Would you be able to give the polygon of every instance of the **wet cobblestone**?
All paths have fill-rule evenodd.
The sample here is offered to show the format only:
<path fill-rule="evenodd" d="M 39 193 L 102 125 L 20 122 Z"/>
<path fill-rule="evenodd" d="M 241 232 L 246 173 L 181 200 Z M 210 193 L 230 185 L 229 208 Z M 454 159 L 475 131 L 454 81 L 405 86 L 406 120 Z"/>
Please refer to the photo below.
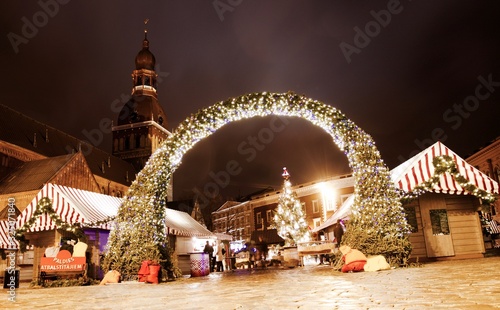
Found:
<path fill-rule="evenodd" d="M 133 282 L 100 286 L 53 288 L 28 288 L 24 282 L 16 292 L 16 302 L 8 302 L 7 290 L 3 290 L 5 300 L 0 303 L 2 309 L 201 309 L 414 309 L 500 309 L 500 256 L 487 258 L 436 262 L 424 264 L 420 267 L 401 268 L 377 272 L 350 273 L 344 274 L 334 270 L 329 266 L 309 265 L 301 268 L 285 269 L 276 268 L 247 270 L 237 270 L 233 272 L 213 273 L 208 276 L 196 278 L 185 277 L 172 282 L 155 285 L 141 284 Z"/>

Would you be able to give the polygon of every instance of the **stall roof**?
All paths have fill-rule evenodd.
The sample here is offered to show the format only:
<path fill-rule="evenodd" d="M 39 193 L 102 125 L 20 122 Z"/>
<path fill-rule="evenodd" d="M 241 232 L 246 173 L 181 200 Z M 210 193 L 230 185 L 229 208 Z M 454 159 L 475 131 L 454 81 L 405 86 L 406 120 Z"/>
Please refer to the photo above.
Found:
<path fill-rule="evenodd" d="M 19 248 L 19 243 L 12 235 L 9 230 L 9 221 L 4 220 L 0 220 L 0 249 L 15 250 Z"/>
<path fill-rule="evenodd" d="M 498 183 L 468 163 L 439 141 L 421 152 L 390 171 L 391 179 L 398 189 L 409 192 L 430 179 L 434 176 L 435 169 L 433 163 L 435 157 L 446 155 L 450 156 L 454 160 L 460 174 L 462 176 L 477 187 L 490 193 L 499 194 L 499 187 Z M 449 172 L 441 174 L 439 182 L 435 185 L 432 191 L 437 193 L 458 194 L 472 194 L 463 189 Z M 336 212 L 321 225 L 313 229 L 314 232 L 324 229 L 336 223 L 337 219 L 342 219 L 349 216 L 354 199 L 354 194 L 346 200 Z"/>
<path fill-rule="evenodd" d="M 122 202 L 121 198 L 106 195 L 82 190 L 48 183 L 40 191 L 32 201 L 18 217 L 17 226 L 19 228 L 29 221 L 35 212 L 38 204 L 41 199 L 46 197 L 52 200 L 52 207 L 61 220 L 69 224 L 82 223 L 90 224 L 98 221 L 102 221 L 117 214 L 118 209 Z M 55 223 L 48 213 L 43 213 L 36 219 L 34 224 L 31 226 L 30 231 L 41 231 L 55 229 L 56 227 Z M 110 229 L 110 223 L 98 226 L 104 229 Z"/>
<path fill-rule="evenodd" d="M 106 195 L 58 185 L 49 183 L 45 185 L 24 211 L 18 216 L 17 223 L 17 228 L 21 227 L 30 220 L 36 209 L 37 204 L 42 198 L 47 197 L 52 200 L 52 206 L 56 214 L 65 222 L 69 224 L 82 223 L 94 223 L 98 221 L 102 221 L 117 215 L 118 210 L 124 199 Z M 186 213 L 170 209 L 166 209 L 166 217 L 165 221 L 167 229 L 170 234 L 185 236 L 208 237 L 215 237 L 212 233 Z M 55 229 L 56 225 L 48 214 L 45 213 L 39 216 L 31 227 L 30 231 L 42 231 Z M 100 228 L 110 230 L 112 222 L 98 226 Z"/>
<path fill-rule="evenodd" d="M 435 157 L 447 155 L 451 157 L 455 163 L 460 174 L 462 176 L 478 188 L 490 193 L 499 193 L 499 187 L 498 183 L 468 163 L 440 142 L 436 143 L 416 155 L 392 170 L 391 171 L 391 178 L 396 186 L 402 190 L 409 192 L 415 189 L 416 187 L 429 180 L 434 176 L 435 170 L 433 163 Z M 434 186 L 433 191 L 437 193 L 458 194 L 471 194 L 463 189 L 448 171 L 440 175 L 440 181 Z"/>
<path fill-rule="evenodd" d="M 170 234 L 182 236 L 204 238 L 212 238 L 216 236 L 202 225 L 195 220 L 188 214 L 184 212 L 171 209 L 166 209 L 165 226 L 166 224 L 167 233 Z"/>

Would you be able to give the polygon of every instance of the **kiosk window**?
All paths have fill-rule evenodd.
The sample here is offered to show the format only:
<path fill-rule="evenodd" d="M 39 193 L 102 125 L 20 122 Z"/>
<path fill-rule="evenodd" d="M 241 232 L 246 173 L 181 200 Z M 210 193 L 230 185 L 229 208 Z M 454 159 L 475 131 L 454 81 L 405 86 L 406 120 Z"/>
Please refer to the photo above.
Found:
<path fill-rule="evenodd" d="M 406 217 L 406 219 L 411 228 L 411 232 L 414 233 L 418 232 L 418 227 L 416 213 L 415 207 L 405 207 L 404 209 Z"/>
<path fill-rule="evenodd" d="M 450 233 L 448 222 L 447 211 L 444 209 L 436 209 L 434 210 L 430 210 L 430 220 L 431 218 L 432 231 L 434 235 L 449 235 Z"/>

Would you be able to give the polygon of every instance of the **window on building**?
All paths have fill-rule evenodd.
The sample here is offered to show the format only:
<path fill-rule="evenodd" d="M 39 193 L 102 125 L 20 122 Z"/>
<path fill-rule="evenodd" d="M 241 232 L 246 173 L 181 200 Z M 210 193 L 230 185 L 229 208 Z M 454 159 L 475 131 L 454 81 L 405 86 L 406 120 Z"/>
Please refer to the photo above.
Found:
<path fill-rule="evenodd" d="M 272 210 L 267 210 L 266 213 L 266 222 L 268 230 L 270 228 L 271 228 L 273 221 L 273 214 Z"/>
<path fill-rule="evenodd" d="M 314 200 L 313 199 L 312 204 L 313 213 L 319 213 L 320 211 L 318 200 Z"/>
<path fill-rule="evenodd" d="M 257 212 L 259 213 L 256 213 L 256 229 L 262 229 L 262 219 L 261 212 Z"/>
<path fill-rule="evenodd" d="M 411 206 L 407 207 L 404 207 L 405 216 L 408 224 L 411 226 L 411 232 L 413 233 L 418 232 L 418 228 L 416 211 L 415 207 Z"/>
<path fill-rule="evenodd" d="M 334 200 L 330 199 L 329 198 L 326 202 L 326 210 L 331 211 L 336 209 L 336 204 Z"/>
<path fill-rule="evenodd" d="M 314 227 L 317 227 L 321 225 L 321 218 L 315 218 L 314 217 L 313 222 Z"/>

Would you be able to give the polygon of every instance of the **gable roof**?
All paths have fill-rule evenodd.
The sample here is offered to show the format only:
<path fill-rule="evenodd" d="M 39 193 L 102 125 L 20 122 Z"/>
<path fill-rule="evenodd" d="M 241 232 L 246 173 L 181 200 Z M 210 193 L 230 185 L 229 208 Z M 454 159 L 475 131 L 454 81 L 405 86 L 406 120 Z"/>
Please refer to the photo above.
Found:
<path fill-rule="evenodd" d="M 250 203 L 249 201 L 242 202 L 234 201 L 226 201 L 220 208 L 211 213 L 216 213 L 224 211 L 233 207 L 238 206 L 238 207 L 246 205 Z"/>
<path fill-rule="evenodd" d="M 3 179 L 0 179 L 0 193 L 14 193 L 35 190 L 39 190 L 69 162 L 77 155 L 75 154 L 70 154 L 68 155 L 58 156 L 40 160 L 36 160 L 23 163 L 22 165 L 10 174 L 5 176 Z"/>
<path fill-rule="evenodd" d="M 18 209 L 16 205 L 11 205 L 9 204 L 1 210 L 0 211 L 0 220 L 8 220 L 10 215 L 12 219 L 12 217 L 17 218 L 17 216 L 21 213 L 19 209 Z M 12 209 L 14 210 L 14 214 L 10 214 Z M 1 205 L 0 207 L 2 207 Z"/>
<path fill-rule="evenodd" d="M 94 174 L 121 184 L 129 186 L 134 178 L 136 172 L 134 168 L 131 164 L 96 147 L 90 143 L 76 138 L 50 126 L 35 120 L 12 109 L 4 105 L 0 104 L 0 140 L 20 147 L 26 150 L 48 157 L 53 157 L 71 154 L 81 151 L 84 155 L 91 171 Z"/>

